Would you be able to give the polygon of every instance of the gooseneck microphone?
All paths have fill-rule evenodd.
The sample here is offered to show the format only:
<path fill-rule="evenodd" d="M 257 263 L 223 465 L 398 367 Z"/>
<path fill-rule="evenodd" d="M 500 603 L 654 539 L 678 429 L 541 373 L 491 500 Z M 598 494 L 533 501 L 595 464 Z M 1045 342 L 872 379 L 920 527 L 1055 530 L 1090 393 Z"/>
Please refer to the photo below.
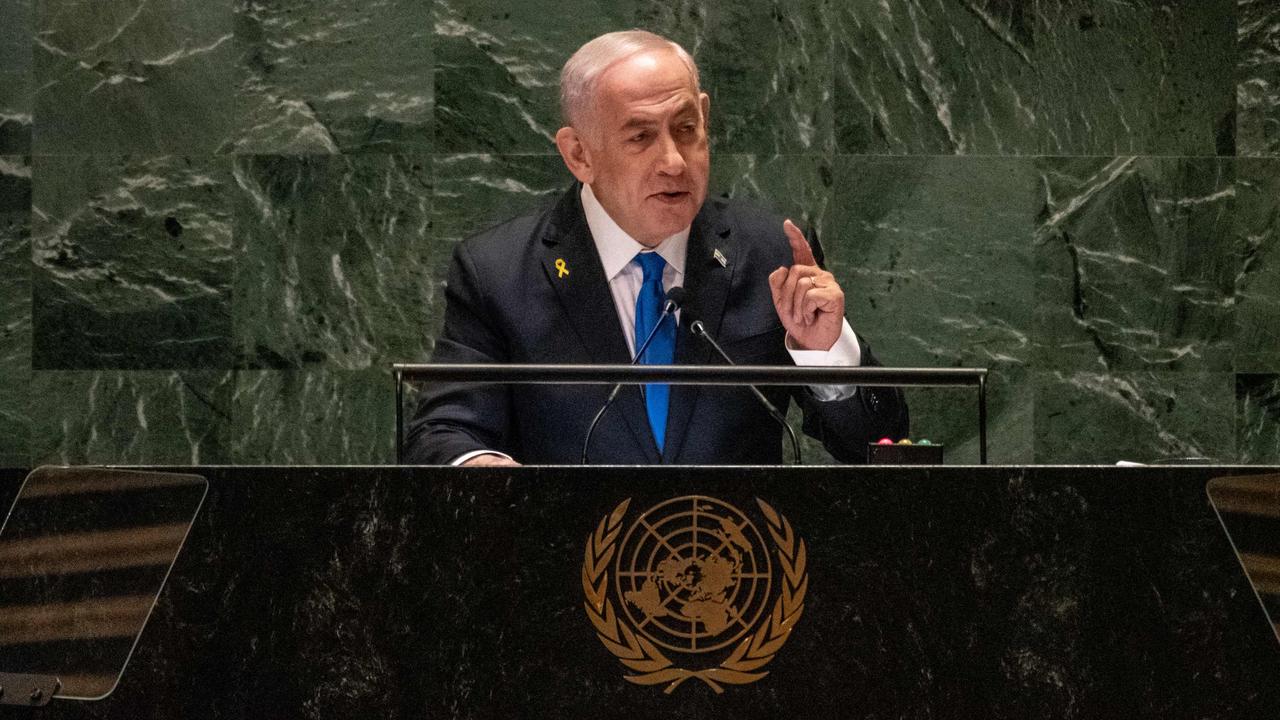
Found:
<path fill-rule="evenodd" d="M 774 420 L 780 424 L 787 432 L 792 446 L 795 465 L 802 465 L 803 461 L 797 436 L 785 417 L 763 394 L 755 385 L 746 385 Z M 706 341 L 728 365 L 737 365 L 733 361 L 710 334 L 705 327 L 701 320 L 696 320 L 690 326 L 691 332 L 696 336 Z"/>
<path fill-rule="evenodd" d="M 666 292 L 662 312 L 658 320 L 636 352 L 630 364 L 634 365 L 638 363 L 664 322 L 673 317 L 686 299 L 687 293 L 683 287 L 676 286 L 671 288 Z M 604 414 L 614 401 L 624 384 L 620 383 L 615 385 L 604 403 L 592 419 L 585 437 L 581 457 L 581 464 L 587 464 L 590 441 L 595 430 Z"/>

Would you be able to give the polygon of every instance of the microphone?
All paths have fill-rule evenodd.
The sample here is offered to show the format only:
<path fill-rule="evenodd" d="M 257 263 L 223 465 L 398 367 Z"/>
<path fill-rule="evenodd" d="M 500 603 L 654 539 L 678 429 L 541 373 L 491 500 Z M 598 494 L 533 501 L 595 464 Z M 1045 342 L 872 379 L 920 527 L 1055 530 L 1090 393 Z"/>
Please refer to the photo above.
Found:
<path fill-rule="evenodd" d="M 800 448 L 796 434 L 783 415 L 763 394 L 755 385 L 745 385 L 752 393 L 775 421 L 782 425 L 787 432 L 792 446 L 795 464 L 799 465 L 803 464 Z M 720 356 L 728 365 L 737 365 L 733 361 L 707 330 L 701 320 L 695 320 L 690 327 L 692 334 L 706 341 Z"/>
<path fill-rule="evenodd" d="M 657 322 L 637 350 L 630 364 L 634 365 L 638 363 L 659 329 L 669 317 L 673 317 L 687 297 L 687 291 L 682 287 L 676 286 L 669 289 L 666 294 L 662 312 Z M 605 402 L 593 418 L 589 426 L 584 442 L 581 458 L 581 464 L 587 464 L 589 447 L 592 436 L 598 424 L 606 411 L 614 401 L 624 384 L 620 383 L 615 385 Z"/>

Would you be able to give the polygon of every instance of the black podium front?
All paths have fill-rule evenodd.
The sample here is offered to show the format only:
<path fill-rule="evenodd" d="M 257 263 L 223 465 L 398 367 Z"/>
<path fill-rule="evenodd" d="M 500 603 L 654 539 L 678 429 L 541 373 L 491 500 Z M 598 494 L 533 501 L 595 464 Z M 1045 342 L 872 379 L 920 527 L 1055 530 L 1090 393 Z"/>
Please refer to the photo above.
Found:
<path fill-rule="evenodd" d="M 409 467 L 182 467 L 209 480 L 208 496 L 120 684 L 106 700 L 6 710 L 11 717 L 100 718 L 719 718 L 1280 718 L 1280 647 L 1205 494 L 1210 478 L 1276 472 L 1274 468 L 947 467 L 943 468 L 523 468 L 491 471 Z M 11 500 L 25 472 L 0 471 L 0 499 Z"/>

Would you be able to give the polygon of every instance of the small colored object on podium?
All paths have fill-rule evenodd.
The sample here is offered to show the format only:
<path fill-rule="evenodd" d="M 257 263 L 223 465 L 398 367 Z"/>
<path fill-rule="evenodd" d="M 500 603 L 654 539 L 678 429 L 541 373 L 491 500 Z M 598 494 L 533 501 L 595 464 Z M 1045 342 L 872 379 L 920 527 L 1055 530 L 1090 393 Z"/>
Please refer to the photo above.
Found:
<path fill-rule="evenodd" d="M 867 459 L 868 464 L 909 465 L 943 465 L 943 454 L 944 446 L 925 439 L 914 442 L 908 438 L 902 438 L 896 442 L 886 437 L 873 444 L 868 444 Z"/>

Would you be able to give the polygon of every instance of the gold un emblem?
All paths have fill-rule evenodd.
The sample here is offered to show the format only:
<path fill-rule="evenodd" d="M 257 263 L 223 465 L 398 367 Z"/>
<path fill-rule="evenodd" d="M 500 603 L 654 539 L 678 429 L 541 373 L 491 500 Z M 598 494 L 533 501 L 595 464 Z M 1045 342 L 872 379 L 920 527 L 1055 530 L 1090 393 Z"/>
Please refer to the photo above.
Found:
<path fill-rule="evenodd" d="M 697 678 L 721 694 L 725 686 L 758 682 L 769 673 L 763 669 L 783 646 L 802 613 L 807 587 L 806 544 L 794 535 L 789 521 L 761 499 L 756 500 L 776 552 L 779 582 L 775 593 L 773 564 L 768 545 L 754 523 L 738 508 L 713 497 L 694 495 L 667 500 L 644 512 L 622 531 L 630 498 L 620 503 L 587 538 L 582 576 L 586 612 L 604 646 L 631 671 L 624 679 L 640 685 L 665 685 L 668 695 L 686 680 Z"/>

